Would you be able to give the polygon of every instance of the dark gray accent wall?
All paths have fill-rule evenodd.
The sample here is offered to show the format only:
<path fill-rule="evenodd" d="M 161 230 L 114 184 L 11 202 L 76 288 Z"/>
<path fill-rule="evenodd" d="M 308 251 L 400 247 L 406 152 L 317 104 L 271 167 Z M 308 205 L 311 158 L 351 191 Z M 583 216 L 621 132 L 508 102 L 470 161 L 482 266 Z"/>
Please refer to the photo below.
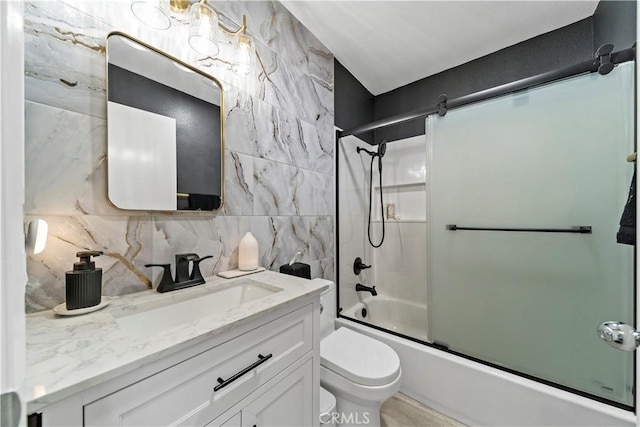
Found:
<path fill-rule="evenodd" d="M 419 108 L 437 104 L 438 95 L 445 94 L 451 99 L 552 70 L 567 66 L 590 59 L 593 55 L 593 21 L 591 17 L 541 35 L 445 71 L 409 84 L 375 97 L 374 114 L 376 120 L 411 111 Z M 375 141 L 384 139 L 391 141 L 418 135 L 425 133 L 424 119 L 418 119 L 413 121 L 381 129 L 375 131 Z M 337 87 L 336 92 L 341 89 Z"/>
<path fill-rule="evenodd" d="M 334 94 L 335 122 L 336 126 L 342 129 L 348 129 L 374 120 L 374 96 L 338 61 L 334 59 L 334 74 L 335 90 Z M 358 135 L 359 138 L 369 143 L 373 142 L 373 132 Z"/>
<path fill-rule="evenodd" d="M 637 4 L 635 0 L 623 1 L 601 0 L 598 5 L 593 15 L 594 45 L 596 49 L 603 44 L 610 43 L 614 45 L 614 50 L 616 51 L 632 47 L 636 40 L 636 10 Z"/>
<path fill-rule="evenodd" d="M 344 129 L 436 104 L 439 95 L 446 94 L 451 99 L 590 59 L 599 45 L 613 43 L 616 51 L 632 47 L 636 40 L 636 0 L 600 0 L 593 16 L 553 31 L 541 35 L 453 68 L 374 97 L 336 60 L 335 102 L 336 125 Z M 424 134 L 424 119 L 417 120 L 375 131 L 373 140 L 377 142 L 383 139 L 390 141 Z M 368 134 L 361 139 L 371 142 L 372 136 Z M 373 98 L 373 107 L 369 103 Z M 373 117 L 369 117 L 373 108 Z"/>

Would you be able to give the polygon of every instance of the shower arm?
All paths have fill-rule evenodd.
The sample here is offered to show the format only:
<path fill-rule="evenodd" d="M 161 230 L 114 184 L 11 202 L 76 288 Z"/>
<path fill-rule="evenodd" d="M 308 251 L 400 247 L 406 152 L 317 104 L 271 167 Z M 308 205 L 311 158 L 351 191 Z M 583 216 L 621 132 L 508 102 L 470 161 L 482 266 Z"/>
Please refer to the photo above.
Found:
<path fill-rule="evenodd" d="M 374 157 L 379 155 L 378 154 L 378 153 L 371 151 L 368 150 L 364 148 L 360 147 L 356 147 L 356 151 L 358 154 L 362 151 L 366 152 L 368 154 Z"/>

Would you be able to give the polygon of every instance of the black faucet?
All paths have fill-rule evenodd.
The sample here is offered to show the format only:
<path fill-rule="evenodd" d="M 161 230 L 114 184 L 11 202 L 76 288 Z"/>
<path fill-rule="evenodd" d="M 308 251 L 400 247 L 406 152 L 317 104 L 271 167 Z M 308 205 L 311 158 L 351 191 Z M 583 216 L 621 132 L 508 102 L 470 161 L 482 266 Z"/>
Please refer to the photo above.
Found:
<path fill-rule="evenodd" d="M 369 292 L 373 295 L 371 296 L 377 296 L 377 292 L 374 285 L 371 287 L 363 285 L 359 283 L 357 285 L 356 283 L 355 290 L 358 291 L 364 291 Z"/>
<path fill-rule="evenodd" d="M 193 286 L 204 284 L 205 280 L 202 275 L 200 268 L 200 262 L 213 256 L 211 255 L 200 258 L 196 253 L 188 253 L 186 254 L 178 254 L 175 256 L 176 262 L 176 280 L 174 281 L 171 274 L 170 264 L 146 264 L 145 267 L 162 267 L 164 270 L 161 282 L 156 290 L 161 293 L 182 289 Z M 192 261 L 193 266 L 189 273 L 189 265 Z"/>
<path fill-rule="evenodd" d="M 180 283 L 185 282 L 190 280 L 190 272 L 189 265 L 191 262 L 199 259 L 198 255 L 194 253 L 188 253 L 184 254 L 179 254 L 175 255 L 176 275 L 175 282 Z"/>
<path fill-rule="evenodd" d="M 157 292 L 162 293 L 170 291 L 175 290 L 175 283 L 172 276 L 171 271 L 170 264 L 147 264 L 144 266 L 148 268 L 151 267 L 161 267 L 164 269 L 162 278 L 160 283 L 157 288 Z"/>

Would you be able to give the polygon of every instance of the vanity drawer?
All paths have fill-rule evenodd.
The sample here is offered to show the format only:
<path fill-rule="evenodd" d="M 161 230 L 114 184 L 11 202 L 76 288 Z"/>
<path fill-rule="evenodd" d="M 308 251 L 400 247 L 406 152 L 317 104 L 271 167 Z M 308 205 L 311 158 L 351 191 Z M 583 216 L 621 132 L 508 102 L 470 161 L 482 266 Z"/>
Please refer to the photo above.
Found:
<path fill-rule="evenodd" d="M 84 406 L 85 426 L 141 426 L 182 425 L 186 426 L 205 425 L 311 350 L 312 346 L 313 312 L 309 305 L 257 328 L 101 399 Z"/>

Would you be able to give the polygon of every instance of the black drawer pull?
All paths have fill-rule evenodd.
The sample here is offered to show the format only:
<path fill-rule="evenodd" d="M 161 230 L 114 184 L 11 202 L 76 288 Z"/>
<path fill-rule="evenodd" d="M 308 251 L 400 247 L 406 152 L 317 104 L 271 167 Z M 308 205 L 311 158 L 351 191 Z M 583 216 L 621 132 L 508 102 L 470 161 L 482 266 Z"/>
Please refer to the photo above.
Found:
<path fill-rule="evenodd" d="M 214 387 L 214 392 L 219 390 L 223 388 L 249 372 L 265 362 L 273 356 L 271 353 L 263 357 L 260 353 L 258 356 L 259 360 L 230 377 L 226 380 L 223 380 L 220 376 L 217 380 L 219 384 Z"/>

